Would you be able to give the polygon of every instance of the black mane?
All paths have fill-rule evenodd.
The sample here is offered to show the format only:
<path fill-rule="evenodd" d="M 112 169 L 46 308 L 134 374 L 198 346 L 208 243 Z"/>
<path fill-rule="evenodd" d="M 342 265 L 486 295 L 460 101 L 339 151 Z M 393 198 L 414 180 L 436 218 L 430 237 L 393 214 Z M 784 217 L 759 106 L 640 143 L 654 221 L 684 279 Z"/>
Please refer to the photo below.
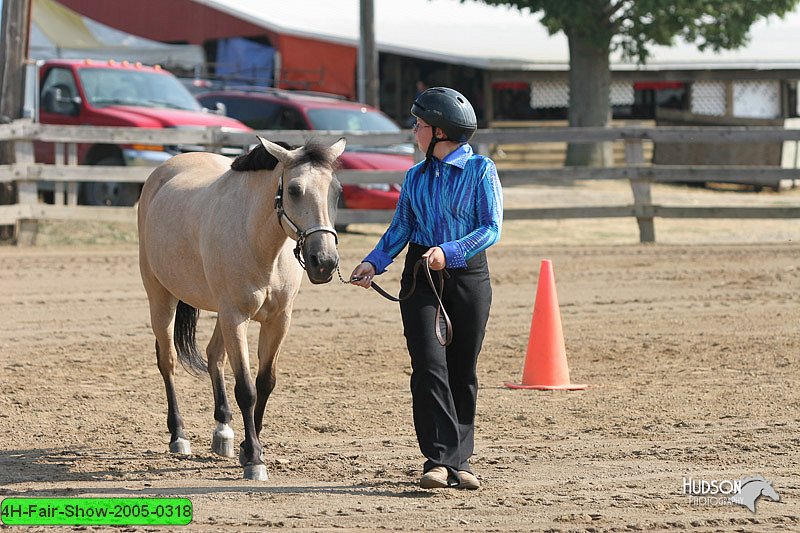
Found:
<path fill-rule="evenodd" d="M 273 170 L 278 165 L 278 160 L 267 151 L 260 143 L 247 153 L 239 156 L 231 163 L 231 169 L 239 171 Z M 332 157 L 329 148 L 316 139 L 313 139 L 307 142 L 299 158 L 295 159 L 292 163 L 292 167 L 307 163 L 333 168 L 335 161 Z M 274 143 L 290 150 L 297 148 L 282 141 L 278 141 Z"/>
<path fill-rule="evenodd" d="M 263 145 L 259 142 L 256 146 L 247 153 L 239 156 L 231 163 L 231 169 L 239 171 L 272 170 L 278 165 L 278 160 L 265 149 Z M 277 144 L 287 149 L 294 149 L 289 145 L 282 141 L 278 141 Z"/>

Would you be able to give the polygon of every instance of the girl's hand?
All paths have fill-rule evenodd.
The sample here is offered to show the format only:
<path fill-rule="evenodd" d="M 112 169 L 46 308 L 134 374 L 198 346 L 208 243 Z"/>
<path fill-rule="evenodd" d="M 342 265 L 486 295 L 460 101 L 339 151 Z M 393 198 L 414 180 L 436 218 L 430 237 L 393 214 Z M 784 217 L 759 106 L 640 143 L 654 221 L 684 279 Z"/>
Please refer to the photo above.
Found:
<path fill-rule="evenodd" d="M 427 260 L 431 270 L 438 271 L 444 269 L 446 266 L 446 259 L 443 250 L 438 246 L 436 247 L 431 247 L 421 256 Z"/>
<path fill-rule="evenodd" d="M 370 287 L 372 279 L 375 275 L 375 270 L 372 264 L 367 262 L 361 262 L 353 271 L 350 278 L 351 284 L 366 288 Z"/>

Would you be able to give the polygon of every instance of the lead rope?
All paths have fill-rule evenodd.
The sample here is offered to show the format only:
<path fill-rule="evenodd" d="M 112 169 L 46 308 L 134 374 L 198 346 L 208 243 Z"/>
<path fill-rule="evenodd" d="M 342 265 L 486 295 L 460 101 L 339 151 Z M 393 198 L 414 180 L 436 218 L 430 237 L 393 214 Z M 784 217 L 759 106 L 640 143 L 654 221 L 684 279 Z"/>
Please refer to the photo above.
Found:
<path fill-rule="evenodd" d="M 376 283 L 373 280 L 370 285 L 378 294 L 391 301 L 396 302 L 400 302 L 408 299 L 415 292 L 418 272 L 423 264 L 428 283 L 436 297 L 438 304 L 435 320 L 434 327 L 438 342 L 442 346 L 448 346 L 451 344 L 453 335 L 451 322 L 443 304 L 442 299 L 444 287 L 444 279 L 449 276 L 446 271 L 438 271 L 439 283 L 438 290 L 433 279 L 429 264 L 425 258 L 421 258 L 416 263 L 413 270 L 412 281 L 412 285 L 410 289 L 406 294 L 395 297 L 389 294 Z M 337 273 L 340 280 L 343 284 L 351 284 L 353 281 L 347 281 L 342 277 L 338 264 L 337 267 Z M 445 333 L 443 336 L 439 325 L 442 318 L 445 320 Z"/>

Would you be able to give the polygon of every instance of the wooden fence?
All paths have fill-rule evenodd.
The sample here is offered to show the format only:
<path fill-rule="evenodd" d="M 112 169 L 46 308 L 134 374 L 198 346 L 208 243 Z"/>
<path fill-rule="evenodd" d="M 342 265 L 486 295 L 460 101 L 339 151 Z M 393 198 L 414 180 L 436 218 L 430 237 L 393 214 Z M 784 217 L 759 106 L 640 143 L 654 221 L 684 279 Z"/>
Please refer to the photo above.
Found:
<path fill-rule="evenodd" d="M 800 130 L 745 127 L 664 127 L 582 128 L 547 127 L 543 128 L 478 130 L 471 142 L 482 153 L 488 153 L 490 146 L 505 143 L 565 142 L 582 143 L 624 141 L 627 166 L 609 168 L 575 167 L 502 170 L 501 179 L 504 187 L 536 183 L 565 183 L 580 180 L 629 180 L 633 194 L 633 205 L 505 209 L 505 220 L 628 217 L 635 217 L 639 225 L 641 242 L 655 242 L 654 218 L 800 218 L 800 206 L 746 207 L 660 206 L 652 202 L 651 183 L 715 181 L 773 186 L 783 180 L 800 180 L 800 169 L 758 166 L 708 166 L 650 165 L 645 163 L 642 147 L 644 141 L 671 143 L 736 143 L 800 141 Z M 207 151 L 218 151 L 224 146 L 250 147 L 256 141 L 254 134 L 228 131 L 219 128 L 199 129 L 151 129 L 44 125 L 18 121 L 0 126 L 0 141 L 15 141 L 17 160 L 13 165 L 0 165 L 0 182 L 16 182 L 18 193 L 17 204 L 0 206 L 0 225 L 16 225 L 20 244 L 39 219 L 65 219 L 120 221 L 135 221 L 134 208 L 77 206 L 77 182 L 144 182 L 151 169 L 147 167 L 106 167 L 77 165 L 77 143 L 176 145 L 202 146 Z M 345 135 L 350 145 L 377 146 L 413 142 L 410 132 L 392 134 L 364 132 L 263 131 L 258 133 L 267 138 L 302 145 L 310 136 L 332 142 Z M 404 172 L 342 170 L 336 174 L 342 183 L 402 183 Z M 389 222 L 392 210 L 340 210 L 338 223 Z M 52 165 L 34 163 L 33 140 L 53 143 L 57 163 Z M 54 205 L 39 203 L 38 182 L 54 182 Z"/>

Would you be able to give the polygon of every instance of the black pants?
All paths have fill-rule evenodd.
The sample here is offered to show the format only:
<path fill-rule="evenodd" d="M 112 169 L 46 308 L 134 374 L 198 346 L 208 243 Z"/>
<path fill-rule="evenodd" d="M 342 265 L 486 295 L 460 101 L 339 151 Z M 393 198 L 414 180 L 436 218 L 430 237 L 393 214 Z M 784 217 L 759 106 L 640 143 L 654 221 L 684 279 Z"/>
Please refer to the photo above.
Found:
<path fill-rule="evenodd" d="M 449 347 L 442 347 L 437 340 L 434 323 L 438 303 L 421 270 L 414 295 L 400 304 L 407 345 L 412 365 L 411 386 L 414 422 L 420 449 L 427 460 L 423 468 L 425 472 L 436 466 L 445 466 L 452 470 L 471 470 L 468 461 L 474 449 L 474 423 L 478 385 L 476 373 L 477 360 L 483 341 L 491 303 L 492 293 L 486 256 L 482 251 L 467 262 L 468 268 L 447 270 L 450 276 L 445 282 L 443 302 L 453 326 L 453 340 Z M 409 247 L 401 282 L 402 294 L 406 294 L 411 287 L 414 264 L 429 247 L 411 243 Z M 438 276 L 433 272 L 435 282 Z"/>

